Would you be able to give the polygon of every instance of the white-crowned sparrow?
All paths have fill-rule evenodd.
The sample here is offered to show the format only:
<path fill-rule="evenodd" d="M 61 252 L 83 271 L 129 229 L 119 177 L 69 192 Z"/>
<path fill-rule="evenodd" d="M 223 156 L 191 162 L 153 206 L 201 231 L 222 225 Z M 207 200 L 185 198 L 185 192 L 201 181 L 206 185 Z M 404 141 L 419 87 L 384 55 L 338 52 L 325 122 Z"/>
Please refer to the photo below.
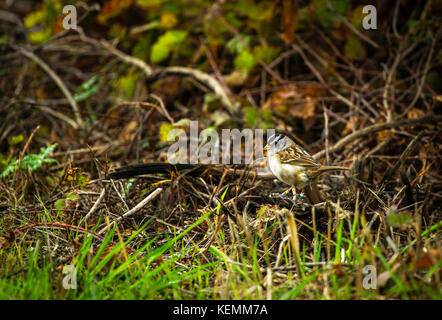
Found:
<path fill-rule="evenodd" d="M 267 152 L 269 166 L 273 174 L 281 181 L 289 185 L 293 188 L 301 189 L 312 184 L 321 173 L 326 171 L 349 170 L 349 168 L 337 166 L 327 166 L 323 165 L 314 159 L 310 154 L 288 137 L 281 134 L 274 134 L 267 139 L 267 144 L 264 148 Z"/>

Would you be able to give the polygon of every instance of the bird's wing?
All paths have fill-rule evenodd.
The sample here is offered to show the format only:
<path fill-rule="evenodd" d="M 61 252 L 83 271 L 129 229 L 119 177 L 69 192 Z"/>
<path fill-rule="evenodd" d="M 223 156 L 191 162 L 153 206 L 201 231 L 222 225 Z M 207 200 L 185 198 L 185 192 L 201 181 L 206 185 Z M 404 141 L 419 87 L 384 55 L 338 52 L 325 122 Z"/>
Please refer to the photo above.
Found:
<path fill-rule="evenodd" d="M 300 147 L 292 146 L 291 146 L 283 150 L 278 153 L 281 163 L 297 165 L 306 166 L 311 166 L 316 167 L 322 165 L 314 159 L 312 158 L 313 157 Z"/>

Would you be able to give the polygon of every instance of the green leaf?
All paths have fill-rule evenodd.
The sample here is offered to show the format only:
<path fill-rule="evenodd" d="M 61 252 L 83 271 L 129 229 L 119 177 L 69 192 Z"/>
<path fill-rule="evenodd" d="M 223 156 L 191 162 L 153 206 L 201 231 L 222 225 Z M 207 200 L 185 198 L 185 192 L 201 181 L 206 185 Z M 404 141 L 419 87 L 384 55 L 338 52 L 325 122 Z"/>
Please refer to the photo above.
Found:
<path fill-rule="evenodd" d="M 248 126 L 252 128 L 253 127 L 257 121 L 259 116 L 259 111 L 256 109 L 250 106 L 248 106 L 244 108 L 245 118 L 245 120 Z"/>
<path fill-rule="evenodd" d="M 46 14 L 45 10 L 44 9 L 40 9 L 42 10 L 35 11 L 28 14 L 24 19 L 24 25 L 26 28 L 30 28 L 34 26 L 43 21 L 44 21 Z"/>
<path fill-rule="evenodd" d="M 126 189 L 126 194 L 130 194 L 129 193 L 133 186 L 133 184 L 135 180 L 134 178 L 130 178 L 127 183 L 126 186 L 125 191 Z"/>
<path fill-rule="evenodd" d="M 261 1 L 259 2 L 254 4 L 249 7 L 247 11 L 250 18 L 256 20 L 260 21 L 267 20 L 265 21 L 270 21 L 273 16 L 273 10 L 275 3 L 274 1 Z"/>
<path fill-rule="evenodd" d="M 387 215 L 387 220 L 390 225 L 399 226 L 405 225 L 406 224 L 411 220 L 411 216 L 409 215 L 401 214 L 397 214 L 393 212 L 392 212 Z"/>
<path fill-rule="evenodd" d="M 256 60 L 252 53 L 248 50 L 244 50 L 235 58 L 234 63 L 235 67 L 245 71 L 250 71 L 256 64 Z"/>
<path fill-rule="evenodd" d="M 263 122 L 261 125 L 261 128 L 270 128 L 274 127 L 273 118 L 273 112 L 272 114 L 271 110 L 262 110 L 261 113 L 261 115 Z"/>
<path fill-rule="evenodd" d="M 114 38 L 118 38 L 123 39 L 127 36 L 128 28 L 119 24 L 112 24 L 108 32 L 108 36 L 113 39 Z"/>
<path fill-rule="evenodd" d="M 179 44 L 186 39 L 188 33 L 186 31 L 178 30 L 169 30 L 163 35 L 159 37 L 157 42 L 153 45 L 150 58 L 152 63 L 156 63 L 160 62 L 164 60 L 168 57 L 175 46 Z"/>
<path fill-rule="evenodd" d="M 22 169 L 27 169 L 31 171 L 34 171 L 40 168 L 43 164 L 48 163 L 58 163 L 55 159 L 48 158 L 53 152 L 57 144 L 53 144 L 46 148 L 42 147 L 39 154 L 30 154 L 23 157 L 21 164 Z M 0 173 L 0 179 L 18 170 L 19 160 L 11 160 L 6 166 Z"/>
<path fill-rule="evenodd" d="M 360 40 L 354 35 L 352 34 L 348 36 L 347 42 L 345 46 L 345 55 L 347 58 L 360 60 L 365 58 L 366 56 L 366 51 Z"/>
<path fill-rule="evenodd" d="M 41 31 L 33 32 L 28 34 L 29 41 L 33 44 L 40 44 L 46 42 L 52 35 L 52 28 L 48 27 Z"/>
<path fill-rule="evenodd" d="M 44 157 L 52 155 L 53 152 L 57 145 L 56 143 L 54 144 L 47 147 L 48 148 L 42 147 L 40 151 L 40 155 L 42 155 Z"/>
<path fill-rule="evenodd" d="M 9 39 L 8 35 L 4 34 L 5 35 L 0 36 L 0 44 L 4 44 L 7 43 L 8 39 Z"/>
<path fill-rule="evenodd" d="M 55 203 L 55 207 L 58 211 L 62 211 L 65 209 L 65 205 L 67 201 L 78 201 L 79 199 L 79 195 L 72 192 L 69 192 L 66 196 L 65 198 L 58 199 Z"/>
<path fill-rule="evenodd" d="M 261 45 L 253 48 L 253 52 L 255 56 L 256 57 L 263 60 L 266 64 L 270 63 L 273 59 L 277 57 L 281 49 L 273 46 L 265 45 Z"/>
<path fill-rule="evenodd" d="M 63 198 L 56 200 L 55 203 L 55 207 L 58 211 L 62 211 L 64 208 L 64 203 L 65 199 Z"/>
<path fill-rule="evenodd" d="M 90 96 L 98 91 L 101 85 L 98 81 L 99 77 L 95 75 L 88 80 L 82 84 L 76 89 L 76 93 L 74 96 L 74 100 L 78 102 L 79 101 L 87 99 Z"/>
<path fill-rule="evenodd" d="M 10 174 L 11 173 L 16 171 L 18 167 L 18 160 L 16 161 L 14 161 L 6 165 L 6 166 L 2 171 L 0 174 L 0 178 L 2 178 Z"/>
<path fill-rule="evenodd" d="M 156 63 L 161 61 L 165 59 L 169 56 L 171 49 L 169 46 L 164 45 L 160 43 L 156 43 L 153 47 L 152 49 L 151 56 L 151 61 L 152 63 Z"/>
<path fill-rule="evenodd" d="M 362 26 L 362 22 L 366 15 L 366 14 L 363 13 L 363 6 L 361 5 L 354 9 L 350 15 L 349 20 L 349 21 L 356 29 L 363 30 Z"/>
<path fill-rule="evenodd" d="M 317 2 L 313 1 L 312 4 L 316 16 L 319 22 L 322 26 L 327 28 L 333 25 L 340 23 L 340 17 L 328 8 L 327 1 L 323 0 L 318 0 Z M 346 16 L 347 10 L 347 4 L 348 6 L 347 0 L 332 0 L 331 5 L 335 11 L 344 16 Z"/>
<path fill-rule="evenodd" d="M 20 135 L 12 136 L 12 137 L 8 139 L 9 144 L 12 145 L 16 145 L 24 141 L 24 137 L 23 134 L 18 134 Z"/>
<path fill-rule="evenodd" d="M 318 7 L 314 10 L 314 12 L 319 22 L 323 27 L 328 28 L 329 28 L 334 20 L 336 20 L 336 15 L 328 9 L 326 3 L 324 3 L 324 4 Z"/>
<path fill-rule="evenodd" d="M 331 0 L 331 4 L 334 9 L 339 13 L 342 15 L 346 15 L 347 12 L 348 0 Z"/>
<path fill-rule="evenodd" d="M 28 37 L 29 41 L 34 44 L 40 44 L 45 42 L 52 36 L 53 32 L 53 26 L 56 19 L 61 10 L 61 3 L 58 1 L 50 1 L 46 0 L 39 10 L 30 13 L 26 16 L 24 20 L 24 24 L 26 28 L 38 27 L 36 31 L 30 30 Z"/>
<path fill-rule="evenodd" d="M 153 41 L 153 34 L 155 33 L 149 32 L 145 35 L 141 35 L 137 37 L 137 42 L 135 46 L 132 51 L 132 54 L 136 57 L 144 61 L 146 61 L 149 57 L 149 51 Z"/>
<path fill-rule="evenodd" d="M 116 81 L 116 85 L 115 86 L 121 90 L 123 95 L 125 99 L 129 99 L 132 97 L 135 90 L 136 84 L 139 78 L 139 74 L 137 73 L 132 73 L 130 72 L 129 74 L 122 76 Z"/>
<path fill-rule="evenodd" d="M 409 32 L 413 31 L 415 28 L 419 27 L 420 23 L 420 21 L 418 20 L 412 20 L 412 19 L 407 21 Z"/>
<path fill-rule="evenodd" d="M 250 45 L 251 37 L 246 35 L 247 36 L 240 35 L 239 37 L 238 35 L 234 37 L 231 40 L 226 43 L 226 47 L 229 52 L 236 54 L 241 52 L 247 48 Z"/>
<path fill-rule="evenodd" d="M 158 6 L 167 1 L 165 0 L 136 0 L 136 3 L 140 5 L 141 6 L 145 7 L 149 7 Z"/>

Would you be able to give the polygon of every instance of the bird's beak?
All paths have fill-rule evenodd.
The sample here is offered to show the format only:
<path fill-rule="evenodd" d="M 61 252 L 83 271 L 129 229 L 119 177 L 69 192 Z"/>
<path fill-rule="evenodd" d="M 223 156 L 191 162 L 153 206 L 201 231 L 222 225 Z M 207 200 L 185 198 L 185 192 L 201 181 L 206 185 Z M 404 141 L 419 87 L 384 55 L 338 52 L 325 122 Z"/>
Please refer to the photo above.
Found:
<path fill-rule="evenodd" d="M 270 150 L 271 146 L 267 144 L 264 148 L 263 150 L 266 151 Z"/>

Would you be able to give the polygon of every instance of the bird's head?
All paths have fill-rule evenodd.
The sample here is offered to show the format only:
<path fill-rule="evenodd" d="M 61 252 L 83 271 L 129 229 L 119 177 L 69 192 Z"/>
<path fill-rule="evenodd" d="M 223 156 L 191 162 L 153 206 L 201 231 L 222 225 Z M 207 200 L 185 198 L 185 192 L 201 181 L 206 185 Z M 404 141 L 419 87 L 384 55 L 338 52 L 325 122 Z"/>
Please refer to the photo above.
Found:
<path fill-rule="evenodd" d="M 267 139 L 267 143 L 265 147 L 264 148 L 265 151 L 270 155 L 277 153 L 287 148 L 292 144 L 292 140 L 289 138 L 281 134 L 273 134 Z"/>

